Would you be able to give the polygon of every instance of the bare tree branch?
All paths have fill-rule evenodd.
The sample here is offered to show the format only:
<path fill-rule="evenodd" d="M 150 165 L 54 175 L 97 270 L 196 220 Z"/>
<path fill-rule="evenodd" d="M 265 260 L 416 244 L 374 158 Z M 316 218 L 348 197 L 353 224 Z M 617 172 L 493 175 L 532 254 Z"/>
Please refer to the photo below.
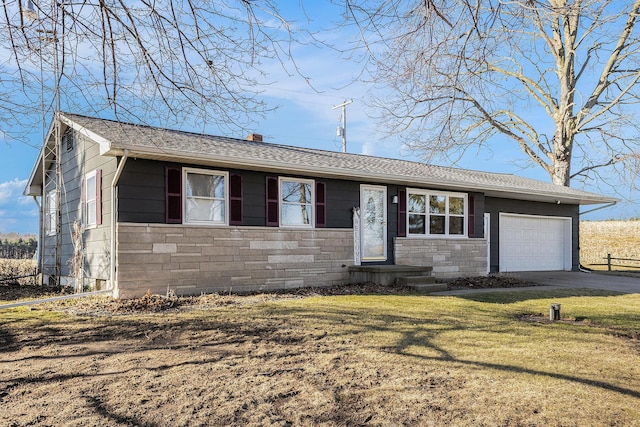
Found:
<path fill-rule="evenodd" d="M 633 118 L 640 103 L 640 31 L 637 24 L 640 2 L 624 3 L 611 0 L 483 0 L 382 0 L 344 0 L 350 12 L 349 18 L 359 29 L 372 81 L 380 88 L 378 97 L 372 102 L 388 136 L 400 136 L 408 147 L 421 153 L 426 160 L 460 158 L 467 149 L 485 147 L 498 135 L 516 144 L 530 162 L 544 169 L 555 184 L 569 185 L 571 178 L 598 177 L 602 169 L 614 173 L 635 170 L 631 163 L 640 151 L 640 124 Z M 639 179 L 624 180 L 634 187 Z"/>
<path fill-rule="evenodd" d="M 234 130 L 245 129 L 250 122 L 268 111 L 266 104 L 258 97 L 265 82 L 262 61 L 278 60 L 293 74 L 302 74 L 292 58 L 291 44 L 296 43 L 300 34 L 308 35 L 303 28 L 294 27 L 282 16 L 273 0 L 212 2 L 205 0 L 142 0 L 138 2 L 119 0 L 58 1 L 35 0 L 33 10 L 27 9 L 22 0 L 8 0 L 3 2 L 0 18 L 0 31 L 6 36 L 0 39 L 0 67 L 3 71 L 2 82 L 8 83 L 8 74 L 23 86 L 23 96 L 35 100 L 34 104 L 11 110 L 10 114 L 22 115 L 40 109 L 49 99 L 34 99 L 34 93 L 42 92 L 50 98 L 49 88 L 59 87 L 63 109 L 83 112 L 90 108 L 96 111 L 111 111 L 118 116 L 138 116 L 172 118 L 177 124 L 194 117 Z M 58 70 L 54 69 L 54 52 L 58 52 Z"/>

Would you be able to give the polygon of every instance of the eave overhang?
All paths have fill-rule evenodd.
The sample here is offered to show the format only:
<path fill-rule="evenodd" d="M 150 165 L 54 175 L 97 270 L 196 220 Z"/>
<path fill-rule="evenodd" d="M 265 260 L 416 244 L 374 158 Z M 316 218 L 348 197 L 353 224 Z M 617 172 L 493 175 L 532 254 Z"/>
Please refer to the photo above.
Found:
<path fill-rule="evenodd" d="M 360 180 L 375 183 L 397 185 L 411 187 L 422 187 L 440 190 L 483 193 L 485 196 L 492 197 L 543 202 L 559 204 L 588 205 L 611 203 L 617 203 L 619 199 L 602 196 L 592 193 L 582 193 L 578 195 L 568 195 L 560 192 L 537 191 L 528 189 L 516 188 L 512 190 L 496 185 L 479 185 L 471 183 L 422 177 L 409 177 L 402 175 L 372 173 L 365 170 L 353 171 L 323 166 L 321 170 L 305 165 L 299 165 L 271 160 L 267 161 L 261 161 L 222 156 L 209 157 L 175 150 L 154 150 L 147 147 L 143 150 L 131 147 L 128 152 L 129 157 L 143 159 L 191 164 L 195 165 L 250 170 L 292 175 L 300 175 L 332 179 Z M 106 156 L 123 156 L 124 149 L 113 148 L 102 154 Z"/>

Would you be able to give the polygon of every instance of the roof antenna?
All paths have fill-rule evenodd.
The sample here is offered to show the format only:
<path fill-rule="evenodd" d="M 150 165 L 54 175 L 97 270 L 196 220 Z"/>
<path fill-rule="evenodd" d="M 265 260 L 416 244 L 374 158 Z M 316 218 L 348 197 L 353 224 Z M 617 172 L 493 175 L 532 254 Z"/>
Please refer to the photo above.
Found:
<path fill-rule="evenodd" d="M 35 6 L 32 0 L 28 0 L 26 8 L 22 7 L 22 13 L 24 17 L 25 18 L 31 21 L 36 21 L 34 20 L 38 19 L 38 15 L 36 11 Z"/>
<path fill-rule="evenodd" d="M 336 135 L 342 137 L 342 152 L 346 154 L 346 106 L 354 101 L 351 99 L 346 101 L 341 104 L 335 106 L 331 109 L 342 108 L 342 115 L 341 119 L 342 123 L 342 126 L 337 127 Z"/>

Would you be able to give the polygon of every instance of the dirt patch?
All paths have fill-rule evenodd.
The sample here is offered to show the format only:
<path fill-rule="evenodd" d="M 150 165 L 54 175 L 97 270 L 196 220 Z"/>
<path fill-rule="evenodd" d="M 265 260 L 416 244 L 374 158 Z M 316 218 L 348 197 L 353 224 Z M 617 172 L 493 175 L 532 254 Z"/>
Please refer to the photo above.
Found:
<path fill-rule="evenodd" d="M 500 288 L 509 288 L 522 287 L 537 286 L 537 283 L 522 280 L 514 277 L 495 275 L 487 275 L 489 276 L 469 277 L 455 279 L 447 282 L 448 288 L 452 290 L 457 289 L 477 289 Z"/>
<path fill-rule="evenodd" d="M 361 283 L 315 288 L 301 288 L 264 293 L 226 294 L 208 294 L 197 296 L 166 296 L 149 293 L 140 298 L 123 300 L 117 300 L 107 297 L 84 298 L 79 300 L 63 301 L 46 304 L 43 308 L 54 310 L 59 310 L 78 315 L 114 315 L 121 314 L 159 312 L 169 310 L 180 311 L 196 308 L 201 309 L 224 306 L 252 304 L 287 299 L 296 299 L 317 296 L 361 295 L 408 295 L 416 292 L 412 288 L 398 285 L 388 286 L 371 283 Z M 532 283 L 509 277 L 495 276 L 464 278 L 448 282 L 448 289 L 470 289 L 509 288 L 536 285 Z"/>
<path fill-rule="evenodd" d="M 178 311 L 188 309 L 251 304 L 286 299 L 294 299 L 318 296 L 361 295 L 405 295 L 415 293 L 415 290 L 409 287 L 396 285 L 388 286 L 371 283 L 362 283 L 358 284 L 347 284 L 328 287 L 308 288 L 299 288 L 287 290 L 275 291 L 269 293 L 221 294 L 216 293 L 197 296 L 166 296 L 149 293 L 140 298 L 121 300 L 115 300 L 106 296 L 92 297 L 41 304 L 41 308 L 54 311 L 63 311 L 71 314 L 95 316 L 106 316 L 122 314 L 159 312 L 169 310 Z M 74 294 L 71 287 L 33 286 L 14 284 L 0 284 L 0 300 L 10 301 L 25 299 L 39 299 L 56 296 Z M 449 290 L 469 289 L 511 288 L 537 285 L 534 283 L 520 280 L 512 277 L 491 275 L 485 276 L 461 278 L 445 282 Z"/>

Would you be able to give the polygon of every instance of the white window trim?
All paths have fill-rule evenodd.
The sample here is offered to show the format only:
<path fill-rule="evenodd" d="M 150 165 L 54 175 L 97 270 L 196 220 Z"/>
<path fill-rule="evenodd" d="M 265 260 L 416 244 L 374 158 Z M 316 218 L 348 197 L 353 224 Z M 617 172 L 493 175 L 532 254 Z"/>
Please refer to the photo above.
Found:
<path fill-rule="evenodd" d="M 47 236 L 52 236 L 56 234 L 57 223 L 57 213 L 56 190 L 50 190 L 46 193 L 45 208 L 45 228 Z"/>
<path fill-rule="evenodd" d="M 97 201 L 98 197 L 97 190 L 97 185 L 96 181 L 97 177 L 97 170 L 93 170 L 93 171 L 86 173 L 84 179 L 84 213 L 83 211 L 84 219 L 84 223 L 86 228 L 93 228 L 97 226 Z M 95 195 L 93 199 L 88 199 L 89 179 L 93 177 L 94 179 L 94 190 Z M 94 202 L 93 208 L 95 217 L 94 222 L 91 223 L 88 221 L 89 217 L 89 204 L 90 200 Z"/>
<path fill-rule="evenodd" d="M 229 172 L 224 171 L 205 169 L 182 167 L 182 210 L 183 224 L 190 224 L 214 226 L 228 226 L 229 222 Z M 187 202 L 189 198 L 187 192 L 187 173 L 216 176 L 223 176 L 224 180 L 224 221 L 220 222 L 208 221 L 202 221 L 188 220 L 187 211 Z"/>
<path fill-rule="evenodd" d="M 315 208 L 316 210 L 315 201 L 315 180 L 311 179 L 284 177 L 279 177 L 278 190 L 278 215 L 279 223 L 281 228 L 295 228 L 299 229 L 301 228 L 306 229 L 315 227 Z M 283 196 L 282 185 L 283 181 L 310 184 L 311 192 L 311 199 L 310 203 L 311 209 L 311 216 L 309 224 L 283 224 L 282 212 Z"/>
<path fill-rule="evenodd" d="M 468 238 L 468 194 L 464 193 L 437 191 L 411 188 L 407 188 L 406 193 L 406 204 L 407 208 L 406 215 L 406 235 L 410 238 L 440 238 L 455 239 Z M 464 199 L 463 217 L 463 234 L 448 234 L 449 221 L 445 220 L 445 224 L 446 234 L 429 234 L 429 196 L 447 196 L 447 201 L 446 205 L 448 208 L 449 197 L 456 197 Z M 409 210 L 409 198 L 410 194 L 417 194 L 424 195 L 426 199 L 425 226 L 425 234 L 412 234 L 410 231 L 409 222 L 409 218 L 411 214 Z M 461 217 L 458 215 L 450 215 L 447 211 L 444 215 L 446 219 L 452 216 L 455 217 Z"/>

